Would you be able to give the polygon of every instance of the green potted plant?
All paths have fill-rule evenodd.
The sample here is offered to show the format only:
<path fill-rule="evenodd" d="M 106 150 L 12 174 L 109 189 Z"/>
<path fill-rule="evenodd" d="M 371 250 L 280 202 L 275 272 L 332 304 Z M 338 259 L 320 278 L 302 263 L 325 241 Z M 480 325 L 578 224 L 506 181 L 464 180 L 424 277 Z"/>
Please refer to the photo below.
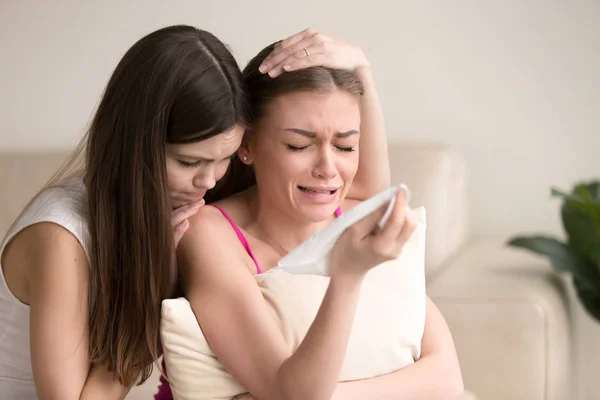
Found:
<path fill-rule="evenodd" d="M 543 235 L 519 236 L 511 238 L 508 242 L 509 246 L 525 249 L 548 258 L 553 267 L 557 270 L 563 272 L 568 272 L 571 276 L 579 298 L 587 312 L 598 321 L 600 321 L 600 181 L 589 182 L 576 184 L 569 194 L 553 188 L 551 192 L 552 196 L 562 198 L 561 214 L 562 224 L 566 234 L 566 242 L 561 242 L 555 238 Z"/>

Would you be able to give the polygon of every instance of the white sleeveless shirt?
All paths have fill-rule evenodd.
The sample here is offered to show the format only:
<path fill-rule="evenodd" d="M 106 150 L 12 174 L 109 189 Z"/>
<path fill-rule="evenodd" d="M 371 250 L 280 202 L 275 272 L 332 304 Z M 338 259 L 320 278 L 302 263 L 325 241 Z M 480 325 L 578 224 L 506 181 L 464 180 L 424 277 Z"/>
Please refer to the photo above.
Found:
<path fill-rule="evenodd" d="M 22 303 L 12 294 L 7 285 L 1 267 L 0 270 L 0 400 L 33 400 L 37 399 L 31 364 L 29 323 L 30 315 L 29 306 Z M 60 186 L 47 189 L 40 194 L 7 234 L 0 247 L 0 258 L 8 242 L 24 229 L 29 226 L 40 222 L 52 222 L 63 227 L 69 231 L 79 240 L 89 261 L 89 256 L 87 246 L 89 234 L 87 224 L 87 201 L 85 189 L 81 177 L 75 177 L 60 183 Z"/>

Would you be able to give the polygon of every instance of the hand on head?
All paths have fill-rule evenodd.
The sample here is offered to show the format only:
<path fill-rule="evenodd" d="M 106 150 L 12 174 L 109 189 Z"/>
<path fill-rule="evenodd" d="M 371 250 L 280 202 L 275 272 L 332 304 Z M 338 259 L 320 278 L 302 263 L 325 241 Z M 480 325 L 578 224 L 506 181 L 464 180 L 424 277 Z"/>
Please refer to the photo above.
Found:
<path fill-rule="evenodd" d="M 363 67 L 368 67 L 369 63 L 363 51 L 358 46 L 335 37 L 322 34 L 310 28 L 289 37 L 276 45 L 275 49 L 264 60 L 259 69 L 263 73 L 268 73 L 271 77 L 275 77 L 287 71 L 292 71 L 305 68 L 319 66 L 336 69 L 354 70 Z"/>

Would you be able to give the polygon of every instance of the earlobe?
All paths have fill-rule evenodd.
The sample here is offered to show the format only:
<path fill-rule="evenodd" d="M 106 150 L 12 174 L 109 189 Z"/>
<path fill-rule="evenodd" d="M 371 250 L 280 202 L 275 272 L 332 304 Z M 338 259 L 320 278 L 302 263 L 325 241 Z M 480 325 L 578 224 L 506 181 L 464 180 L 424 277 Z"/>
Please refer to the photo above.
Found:
<path fill-rule="evenodd" d="M 243 163 L 247 165 L 251 165 L 253 163 L 252 162 L 248 154 L 249 153 L 247 147 L 243 146 L 239 148 L 237 153 L 239 158 L 242 162 Z"/>
<path fill-rule="evenodd" d="M 250 155 L 248 132 L 247 130 L 246 132 L 243 139 L 241 144 L 237 152 L 238 156 L 243 163 L 247 165 L 251 165 L 252 161 Z"/>

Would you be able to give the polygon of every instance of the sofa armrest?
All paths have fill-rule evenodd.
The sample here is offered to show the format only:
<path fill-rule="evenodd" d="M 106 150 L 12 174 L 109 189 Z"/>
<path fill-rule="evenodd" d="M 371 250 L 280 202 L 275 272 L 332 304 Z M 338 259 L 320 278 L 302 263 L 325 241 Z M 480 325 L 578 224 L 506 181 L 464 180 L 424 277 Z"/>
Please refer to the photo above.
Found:
<path fill-rule="evenodd" d="M 461 248 L 467 237 L 469 224 L 467 210 L 467 199 L 466 186 L 467 178 L 465 162 L 459 152 L 446 145 L 440 144 L 394 141 L 388 142 L 392 180 L 392 184 L 406 183 L 412 192 L 411 207 L 424 206 L 427 212 L 427 240 L 426 261 L 427 275 L 431 276 L 447 260 Z"/>
<path fill-rule="evenodd" d="M 443 267 L 443 271 L 428 282 L 428 294 L 440 309 L 449 325 L 457 348 L 466 387 L 473 391 L 477 397 L 488 400 L 513 399 L 544 400 L 558 400 L 571 398 L 573 386 L 573 356 L 571 315 L 568 299 L 568 283 L 565 278 L 557 274 L 541 259 L 525 253 L 507 248 L 499 241 L 485 241 L 469 244 L 450 264 Z"/>

